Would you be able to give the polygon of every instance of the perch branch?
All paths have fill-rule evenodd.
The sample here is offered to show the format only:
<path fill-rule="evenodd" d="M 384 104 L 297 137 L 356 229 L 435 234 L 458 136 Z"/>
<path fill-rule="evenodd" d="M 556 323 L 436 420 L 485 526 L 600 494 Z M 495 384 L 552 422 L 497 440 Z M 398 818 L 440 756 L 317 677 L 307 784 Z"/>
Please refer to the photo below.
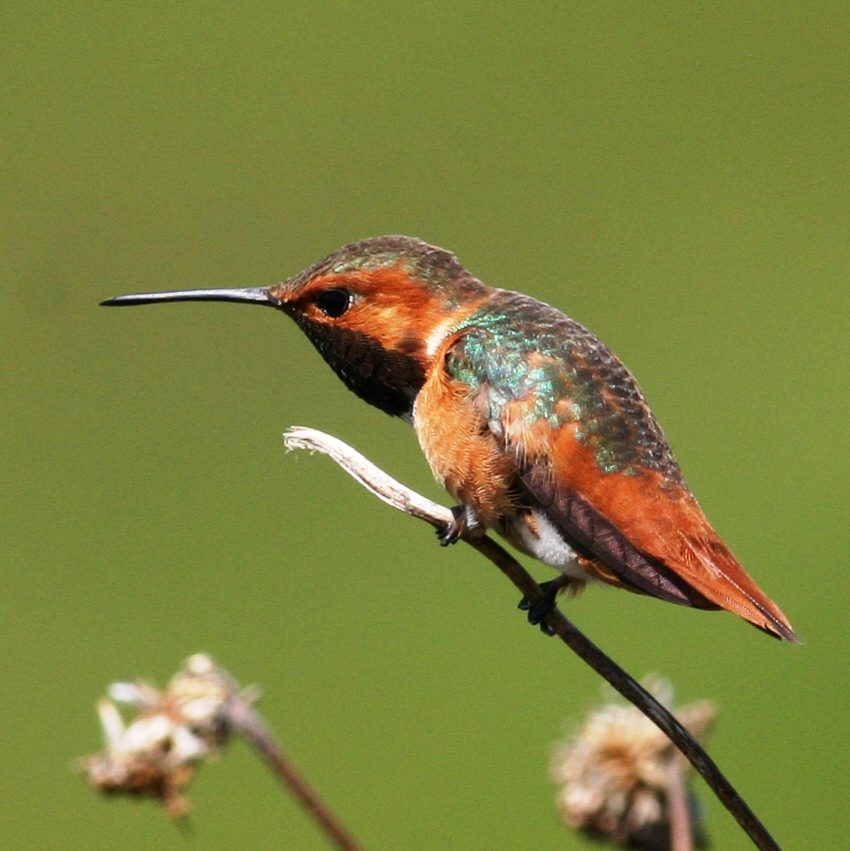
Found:
<path fill-rule="evenodd" d="M 757 847 L 763 851 L 782 851 L 762 823 L 703 748 L 676 718 L 648 692 L 579 630 L 556 606 L 542 621 L 574 652 L 624 697 L 646 715 L 673 743 L 686 757 Z M 287 449 L 305 449 L 327 455 L 370 492 L 393 507 L 429 523 L 438 530 L 444 529 L 453 519 L 449 509 L 418 494 L 392 478 L 358 452 L 342 441 L 315 429 L 297 426 L 283 434 Z M 535 579 L 500 545 L 486 535 L 463 537 L 464 541 L 493 562 L 514 584 L 524 597 L 533 603 L 543 599 L 543 594 Z"/>

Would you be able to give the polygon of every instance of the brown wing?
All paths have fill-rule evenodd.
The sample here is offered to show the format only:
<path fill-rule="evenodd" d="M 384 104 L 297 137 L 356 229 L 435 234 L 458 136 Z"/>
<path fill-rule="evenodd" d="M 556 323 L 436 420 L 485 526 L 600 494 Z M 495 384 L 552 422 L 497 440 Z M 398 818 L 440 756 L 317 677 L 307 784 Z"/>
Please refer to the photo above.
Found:
<path fill-rule="evenodd" d="M 520 475 L 521 486 L 528 496 L 545 508 L 547 515 L 579 552 L 602 562 L 624 585 L 664 600 L 703 609 L 725 609 L 739 615 L 767 633 L 797 643 L 797 638 L 784 614 L 758 587 L 710 525 L 685 483 L 666 481 L 658 472 L 601 473 L 591 450 L 576 440 L 571 427 L 563 425 L 554 435 L 550 433 L 551 454 L 527 456 L 526 468 Z"/>
<path fill-rule="evenodd" d="M 555 484 L 547 462 L 541 462 L 532 466 L 520 475 L 521 487 L 532 502 L 544 508 L 548 517 L 565 536 L 574 549 L 585 558 L 600 563 L 601 570 L 594 571 L 597 578 L 665 601 L 702 609 L 720 609 L 719 605 L 710 601 L 660 561 L 639 550 L 609 521 L 575 491 Z"/>

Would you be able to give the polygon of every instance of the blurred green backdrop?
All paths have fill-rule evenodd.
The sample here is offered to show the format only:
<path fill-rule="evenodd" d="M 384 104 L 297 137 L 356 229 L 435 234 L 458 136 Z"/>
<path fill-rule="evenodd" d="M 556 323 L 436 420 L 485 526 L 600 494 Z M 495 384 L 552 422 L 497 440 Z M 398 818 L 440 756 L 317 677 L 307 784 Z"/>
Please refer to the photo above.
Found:
<path fill-rule="evenodd" d="M 326 459 L 286 455 L 279 434 L 294 422 L 335 432 L 414 487 L 441 499 L 409 430 L 347 393 L 289 321 L 276 313 L 226 305 L 185 305 L 106 312 L 96 302 L 122 292 L 183 287 L 269 285 L 354 238 L 404 232 L 451 248 L 483 280 L 549 300 L 595 330 L 636 372 L 709 516 L 754 576 L 788 613 L 806 644 L 782 647 L 728 615 L 682 610 L 614 591 L 594 590 L 569 606 L 576 622 L 636 676 L 654 670 L 673 679 L 680 700 L 711 697 L 723 710 L 709 749 L 786 848 L 846 847 L 848 775 L 847 569 L 848 278 L 850 271 L 850 7 L 845 3 L 306 3 L 8 3 L 0 7 L 0 105 L 0 349 L 5 377 L 0 412 L 3 564 L 0 597 L 3 706 L 2 841 L 4 848 L 177 849 L 188 842 L 152 805 L 99 799 L 73 774 L 70 760 L 100 747 L 93 705 L 109 681 L 138 675 L 163 682 L 190 653 L 205 649 L 243 681 L 264 685 L 263 709 L 293 756 L 369 849 L 553 849 L 586 847 L 559 823 L 547 774 L 550 744 L 599 697 L 599 680 L 566 650 L 524 624 L 513 589 L 471 550 L 438 548 L 429 530 L 365 495 Z M 238 745 L 193 784 L 194 847 L 324 849 L 324 841 L 245 748 Z M 716 848 L 750 847 L 721 806 L 704 794 Z"/>

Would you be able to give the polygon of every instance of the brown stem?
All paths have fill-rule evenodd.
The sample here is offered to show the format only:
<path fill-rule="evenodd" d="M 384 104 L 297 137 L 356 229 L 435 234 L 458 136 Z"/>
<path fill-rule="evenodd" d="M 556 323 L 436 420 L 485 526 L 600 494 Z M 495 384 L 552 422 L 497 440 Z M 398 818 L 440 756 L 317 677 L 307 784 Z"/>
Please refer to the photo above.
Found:
<path fill-rule="evenodd" d="M 707 753 L 681 723 L 645 689 L 572 624 L 560 610 L 555 608 L 542 619 L 572 650 L 621 694 L 653 721 L 687 758 L 758 848 L 762 851 L 781 851 L 780 847 L 757 817 Z M 499 544 L 486 536 L 465 541 L 493 562 L 532 603 L 542 598 L 542 591 L 529 573 Z"/>
<path fill-rule="evenodd" d="M 542 620 L 575 653 L 654 723 L 686 757 L 760 851 L 782 851 L 775 840 L 703 748 L 678 720 L 648 692 L 570 622 L 556 606 Z M 450 510 L 423 497 L 395 480 L 351 447 L 338 439 L 317 430 L 304 427 L 294 427 L 284 434 L 286 447 L 318 451 L 329 456 L 361 484 L 381 499 L 399 510 L 430 523 L 434 528 L 443 529 L 453 520 Z M 487 536 L 467 536 L 462 539 L 494 563 L 532 604 L 543 597 L 540 587 L 527 571 L 501 546 Z"/>
<path fill-rule="evenodd" d="M 258 713 L 247 702 L 236 699 L 230 703 L 227 710 L 227 719 L 229 724 L 245 736 L 268 763 L 272 770 L 313 818 L 335 846 L 342 851 L 361 851 L 361 848 L 315 791 L 299 772 L 275 741 L 270 731 Z"/>
<path fill-rule="evenodd" d="M 667 785 L 666 789 L 670 826 L 671 851 L 694 851 L 693 833 L 682 761 L 679 754 L 674 754 L 666 761 Z"/>

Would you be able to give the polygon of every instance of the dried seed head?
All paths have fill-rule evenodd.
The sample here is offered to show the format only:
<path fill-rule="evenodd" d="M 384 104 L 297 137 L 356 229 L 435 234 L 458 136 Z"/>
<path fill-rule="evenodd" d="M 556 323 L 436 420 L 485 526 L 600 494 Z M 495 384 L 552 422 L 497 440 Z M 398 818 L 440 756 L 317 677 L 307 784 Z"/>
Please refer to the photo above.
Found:
<path fill-rule="evenodd" d="M 105 744 L 104 752 L 79 760 L 78 766 L 86 775 L 91 786 L 103 792 L 147 796 L 161 801 L 171 817 L 183 816 L 188 810 L 188 802 L 181 792 L 191 780 L 200 760 L 216 757 L 229 736 L 227 709 L 235 700 L 249 701 L 256 697 L 240 694 L 237 684 L 205 654 L 196 654 L 188 659 L 181 670 L 173 677 L 165 691 L 161 691 L 142 681 L 115 683 L 109 687 L 109 697 L 99 700 L 98 708 Z M 139 714 L 127 724 L 117 707 L 118 703 L 140 709 Z"/>
<path fill-rule="evenodd" d="M 568 741 L 558 745 L 554 754 L 552 778 L 559 787 L 558 802 L 566 823 L 588 835 L 627 847 L 653 849 L 669 848 L 671 768 L 681 776 L 679 752 L 660 730 L 634 706 L 611 702 L 590 713 L 579 731 Z M 716 714 L 710 702 L 699 702 L 675 710 L 676 717 L 699 740 L 705 735 Z M 669 684 L 657 681 L 647 686 L 661 702 L 669 706 L 673 695 Z M 695 839 L 702 831 L 694 831 Z"/>

